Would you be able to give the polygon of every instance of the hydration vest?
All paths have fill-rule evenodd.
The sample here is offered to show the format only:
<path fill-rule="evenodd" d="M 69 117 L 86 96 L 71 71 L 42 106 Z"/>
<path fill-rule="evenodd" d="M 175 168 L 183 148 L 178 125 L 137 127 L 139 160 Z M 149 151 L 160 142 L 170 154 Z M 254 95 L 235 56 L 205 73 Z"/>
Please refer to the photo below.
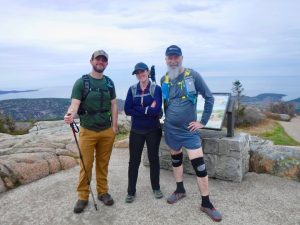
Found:
<path fill-rule="evenodd" d="M 82 76 L 83 84 L 84 89 L 83 90 L 82 96 L 81 103 L 78 110 L 78 115 L 82 115 L 86 114 L 93 115 L 97 113 L 105 113 L 110 112 L 110 109 L 104 109 L 103 106 L 103 92 L 107 92 L 109 91 L 111 97 L 114 93 L 114 87 L 113 83 L 110 78 L 106 77 L 108 76 L 103 75 L 104 78 L 106 83 L 107 89 L 95 88 L 91 88 L 89 75 L 87 74 Z M 94 110 L 86 109 L 83 107 L 83 103 L 91 91 L 96 91 L 100 93 L 100 110 Z"/>
<path fill-rule="evenodd" d="M 185 93 L 186 94 L 181 97 L 183 99 L 187 98 L 194 104 L 196 104 L 197 100 L 197 92 L 191 92 L 187 90 L 186 80 L 191 79 L 194 83 L 194 79 L 190 74 L 190 69 L 185 69 L 184 74 L 183 80 L 178 82 L 177 83 L 177 84 Z M 168 73 L 167 73 L 161 87 L 162 91 L 162 94 L 164 102 L 164 109 L 166 110 L 169 103 L 169 89 L 172 84 L 171 85 L 170 79 Z"/>

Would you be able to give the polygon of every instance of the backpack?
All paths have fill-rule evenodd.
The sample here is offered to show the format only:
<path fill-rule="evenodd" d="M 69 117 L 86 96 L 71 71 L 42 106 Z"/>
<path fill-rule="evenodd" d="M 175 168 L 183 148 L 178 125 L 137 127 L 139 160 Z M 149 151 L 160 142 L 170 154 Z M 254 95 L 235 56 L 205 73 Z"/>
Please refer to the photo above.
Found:
<path fill-rule="evenodd" d="M 135 84 L 131 86 L 131 90 L 133 98 L 133 99 L 138 96 L 139 97 L 141 96 L 136 94 L 137 89 L 137 85 L 140 83 L 136 83 L 138 84 Z M 156 86 L 157 85 L 153 82 L 150 83 L 150 88 L 149 92 L 152 97 L 153 98 L 154 98 L 154 94 Z"/>
<path fill-rule="evenodd" d="M 84 89 L 83 90 L 82 96 L 81 103 L 78 110 L 78 115 L 89 114 L 91 114 L 92 115 L 100 112 L 101 113 L 109 112 L 111 110 L 103 110 L 103 102 L 101 98 L 100 103 L 100 110 L 93 110 L 93 111 L 85 109 L 84 108 L 82 104 L 85 100 L 90 92 L 90 91 L 94 90 L 90 87 L 90 79 L 88 74 L 82 76 L 83 84 Z M 109 93 L 110 91 L 110 95 L 111 97 L 114 93 L 114 85 L 111 79 L 104 75 L 103 76 L 106 82 Z M 100 92 L 105 90 L 101 90 L 97 89 L 96 91 Z"/>

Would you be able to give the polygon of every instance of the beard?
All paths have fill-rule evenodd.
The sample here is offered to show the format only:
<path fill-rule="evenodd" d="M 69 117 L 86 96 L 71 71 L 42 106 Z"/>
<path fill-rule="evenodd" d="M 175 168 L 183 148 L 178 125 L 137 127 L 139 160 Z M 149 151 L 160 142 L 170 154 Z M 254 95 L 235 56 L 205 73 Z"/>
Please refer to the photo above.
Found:
<path fill-rule="evenodd" d="M 94 71 L 98 72 L 99 73 L 105 72 L 103 71 L 107 68 L 105 67 L 93 66 Z"/>
<path fill-rule="evenodd" d="M 181 72 L 182 65 L 183 64 L 179 63 L 176 65 L 168 65 L 168 74 L 171 80 L 173 80 L 179 76 Z"/>

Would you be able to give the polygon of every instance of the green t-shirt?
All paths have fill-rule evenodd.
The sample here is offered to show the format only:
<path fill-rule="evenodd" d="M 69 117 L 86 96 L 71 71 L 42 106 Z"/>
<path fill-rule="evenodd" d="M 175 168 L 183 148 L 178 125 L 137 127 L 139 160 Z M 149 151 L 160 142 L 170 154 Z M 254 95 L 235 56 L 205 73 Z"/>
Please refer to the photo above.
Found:
<path fill-rule="evenodd" d="M 71 98 L 77 99 L 82 101 L 80 105 L 88 112 L 81 115 L 79 115 L 80 119 L 80 125 L 85 128 L 92 130 L 97 131 L 103 130 L 109 128 L 111 125 L 111 100 L 116 98 L 115 88 L 113 82 L 107 76 L 100 79 L 96 79 L 89 75 L 88 75 L 90 82 L 90 90 L 84 101 L 82 100 L 83 96 L 84 88 L 84 82 L 82 78 L 78 79 L 75 83 L 73 87 Z M 110 88 L 107 88 L 109 84 Z"/>

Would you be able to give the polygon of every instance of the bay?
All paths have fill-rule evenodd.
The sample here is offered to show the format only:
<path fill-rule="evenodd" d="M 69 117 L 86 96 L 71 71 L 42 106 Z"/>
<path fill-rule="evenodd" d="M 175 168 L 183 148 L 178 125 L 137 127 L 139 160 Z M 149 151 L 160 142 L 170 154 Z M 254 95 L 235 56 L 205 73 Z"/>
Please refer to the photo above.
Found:
<path fill-rule="evenodd" d="M 243 94 L 252 97 L 264 93 L 271 93 L 284 94 L 287 96 L 282 99 L 285 100 L 291 100 L 300 97 L 300 92 L 299 88 L 300 84 L 300 76 L 242 76 L 238 77 L 232 76 L 203 76 L 203 78 L 212 92 L 219 93 L 232 93 L 232 84 L 235 80 L 239 80 L 242 83 L 244 90 Z M 0 94 L 0 100 L 22 98 L 70 98 L 72 89 L 72 84 L 60 86 L 50 87 L 33 88 L 39 91 L 4 94 Z M 115 79 L 114 81 L 116 86 L 117 98 L 125 99 L 128 89 L 132 83 L 128 83 L 131 81 L 121 80 Z M 14 89 L 10 88 L 9 90 L 25 90 L 32 89 L 32 87 L 25 87 L 21 89 L 19 88 Z M 3 87 L 0 87 L 0 90 L 7 90 Z"/>

